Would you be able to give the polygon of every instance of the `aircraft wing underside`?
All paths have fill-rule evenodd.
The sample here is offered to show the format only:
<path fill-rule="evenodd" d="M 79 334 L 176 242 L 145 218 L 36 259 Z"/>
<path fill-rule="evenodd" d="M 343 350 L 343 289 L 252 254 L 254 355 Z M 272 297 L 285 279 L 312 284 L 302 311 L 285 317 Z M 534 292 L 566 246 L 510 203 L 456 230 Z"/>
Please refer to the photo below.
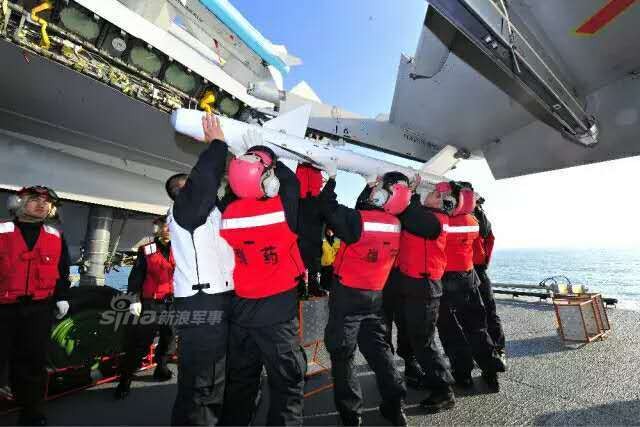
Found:
<path fill-rule="evenodd" d="M 640 154 L 640 145 L 636 143 L 640 132 L 640 52 L 637 47 L 640 36 L 640 2 L 625 0 L 586 0 L 566 2 L 530 0 L 505 0 L 509 20 L 499 0 L 492 2 L 485 0 L 431 0 L 429 5 L 420 41 L 414 58 L 402 56 L 389 121 L 393 125 L 419 132 L 438 145 L 448 144 L 484 155 L 495 177 L 504 178 L 636 155 Z"/>

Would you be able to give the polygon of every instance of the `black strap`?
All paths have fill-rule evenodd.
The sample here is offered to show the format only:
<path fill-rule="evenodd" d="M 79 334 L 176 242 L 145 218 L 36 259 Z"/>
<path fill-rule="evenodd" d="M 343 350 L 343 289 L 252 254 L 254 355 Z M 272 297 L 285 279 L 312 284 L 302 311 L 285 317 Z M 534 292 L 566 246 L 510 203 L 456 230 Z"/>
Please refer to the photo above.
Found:
<path fill-rule="evenodd" d="M 200 283 L 192 286 L 192 290 L 196 290 L 197 291 L 210 288 L 210 284 L 208 283 L 204 283 L 200 284 Z"/>

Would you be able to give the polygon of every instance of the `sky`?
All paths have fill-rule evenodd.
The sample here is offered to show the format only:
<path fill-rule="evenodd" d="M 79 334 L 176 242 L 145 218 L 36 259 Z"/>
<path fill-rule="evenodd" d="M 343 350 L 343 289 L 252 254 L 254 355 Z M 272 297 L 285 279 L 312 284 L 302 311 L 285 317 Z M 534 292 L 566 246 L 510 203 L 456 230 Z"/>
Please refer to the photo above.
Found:
<path fill-rule="evenodd" d="M 231 0 L 232 4 L 266 37 L 276 44 L 285 44 L 289 52 L 303 59 L 303 65 L 294 68 L 285 78 L 285 88 L 289 89 L 304 79 L 325 103 L 371 117 L 389 111 L 395 87 L 395 81 L 401 52 L 412 56 L 415 52 L 427 5 L 424 0 L 281 0 L 275 1 Z M 640 227 L 634 227 L 634 212 L 640 212 L 640 197 L 636 197 L 640 157 L 636 157 L 497 181 L 493 177 L 485 160 L 462 161 L 449 177 L 471 181 L 478 192 L 486 198 L 485 208 L 493 224 L 497 248 L 640 248 Z M 337 191 L 341 202 L 351 206 L 364 184 L 363 178 L 339 172 Z"/>

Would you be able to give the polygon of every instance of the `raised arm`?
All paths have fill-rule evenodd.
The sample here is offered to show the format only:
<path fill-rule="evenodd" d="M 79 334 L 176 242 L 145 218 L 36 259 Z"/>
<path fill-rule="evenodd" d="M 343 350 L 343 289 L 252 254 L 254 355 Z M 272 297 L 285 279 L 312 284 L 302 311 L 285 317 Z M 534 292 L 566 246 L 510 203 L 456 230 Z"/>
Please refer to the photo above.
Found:
<path fill-rule="evenodd" d="M 209 145 L 206 150 L 201 153 L 186 182 L 176 198 L 173 208 L 173 216 L 177 223 L 183 228 L 191 232 L 204 223 L 211 211 L 216 205 L 217 191 L 224 173 L 228 148 L 218 120 L 215 116 L 208 115 L 202 119 L 205 133 L 205 140 Z"/>
<path fill-rule="evenodd" d="M 327 223 L 333 230 L 336 236 L 347 244 L 352 244 L 359 240 L 362 232 L 362 226 L 360 213 L 356 209 L 352 209 L 342 205 L 337 202 L 337 196 L 335 192 L 335 179 L 331 177 L 326 184 L 319 196 L 319 205 L 322 213 Z"/>
<path fill-rule="evenodd" d="M 371 183 L 367 183 L 367 184 L 362 191 L 358 197 L 356 203 L 355 208 L 358 209 L 362 209 L 366 207 L 372 191 L 374 186 L 375 186 L 375 182 Z"/>
<path fill-rule="evenodd" d="M 285 212 L 285 217 L 290 228 L 294 233 L 298 233 L 298 214 L 300 195 L 300 187 L 297 175 L 283 163 L 277 160 L 275 168 L 275 174 L 280 182 L 279 195 L 282 201 Z"/>
<path fill-rule="evenodd" d="M 487 238 L 492 232 L 491 224 L 486 215 L 482 209 L 477 206 L 474 211 L 474 215 L 478 221 L 479 225 L 479 230 L 480 234 L 483 238 Z"/>
<path fill-rule="evenodd" d="M 401 222 L 403 229 L 407 230 L 410 233 L 420 237 L 432 240 L 438 238 L 441 232 L 441 225 L 438 219 L 433 212 L 426 208 L 421 204 L 419 194 L 412 195 L 411 201 L 406 210 L 401 213 L 398 217 Z"/>

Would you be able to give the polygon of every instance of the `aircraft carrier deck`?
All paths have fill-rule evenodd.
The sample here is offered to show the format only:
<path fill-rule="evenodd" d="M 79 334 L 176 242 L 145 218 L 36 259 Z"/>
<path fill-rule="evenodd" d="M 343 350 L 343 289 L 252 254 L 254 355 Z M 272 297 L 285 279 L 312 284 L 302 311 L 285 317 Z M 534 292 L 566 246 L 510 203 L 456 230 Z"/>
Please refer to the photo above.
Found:
<path fill-rule="evenodd" d="M 452 410 L 432 415 L 425 414 L 419 405 L 422 393 L 411 389 L 407 401 L 410 425 L 478 424 L 603 425 L 637 425 L 640 418 L 640 313 L 617 309 L 608 310 L 613 329 L 608 339 L 590 344 L 576 350 L 564 347 L 556 333 L 553 307 L 549 304 L 497 296 L 498 309 L 505 326 L 509 359 L 509 372 L 501 376 L 501 393 L 487 395 L 480 379 L 476 377 L 476 389 L 469 392 L 457 389 L 457 406 Z M 48 415 L 50 425 L 168 425 L 175 392 L 175 383 L 153 383 L 150 370 L 142 374 L 129 398 L 124 401 L 114 401 L 112 395 L 115 384 L 106 384 L 49 402 Z M 330 389 L 308 398 L 305 403 L 305 425 L 335 425 L 337 420 Z M 364 425 L 388 425 L 378 413 L 379 396 L 376 390 L 374 377 L 360 356 L 360 377 L 365 397 Z M 10 425 L 15 422 L 15 415 L 0 417 L 0 425 Z M 257 422 L 265 419 L 263 407 Z"/>

